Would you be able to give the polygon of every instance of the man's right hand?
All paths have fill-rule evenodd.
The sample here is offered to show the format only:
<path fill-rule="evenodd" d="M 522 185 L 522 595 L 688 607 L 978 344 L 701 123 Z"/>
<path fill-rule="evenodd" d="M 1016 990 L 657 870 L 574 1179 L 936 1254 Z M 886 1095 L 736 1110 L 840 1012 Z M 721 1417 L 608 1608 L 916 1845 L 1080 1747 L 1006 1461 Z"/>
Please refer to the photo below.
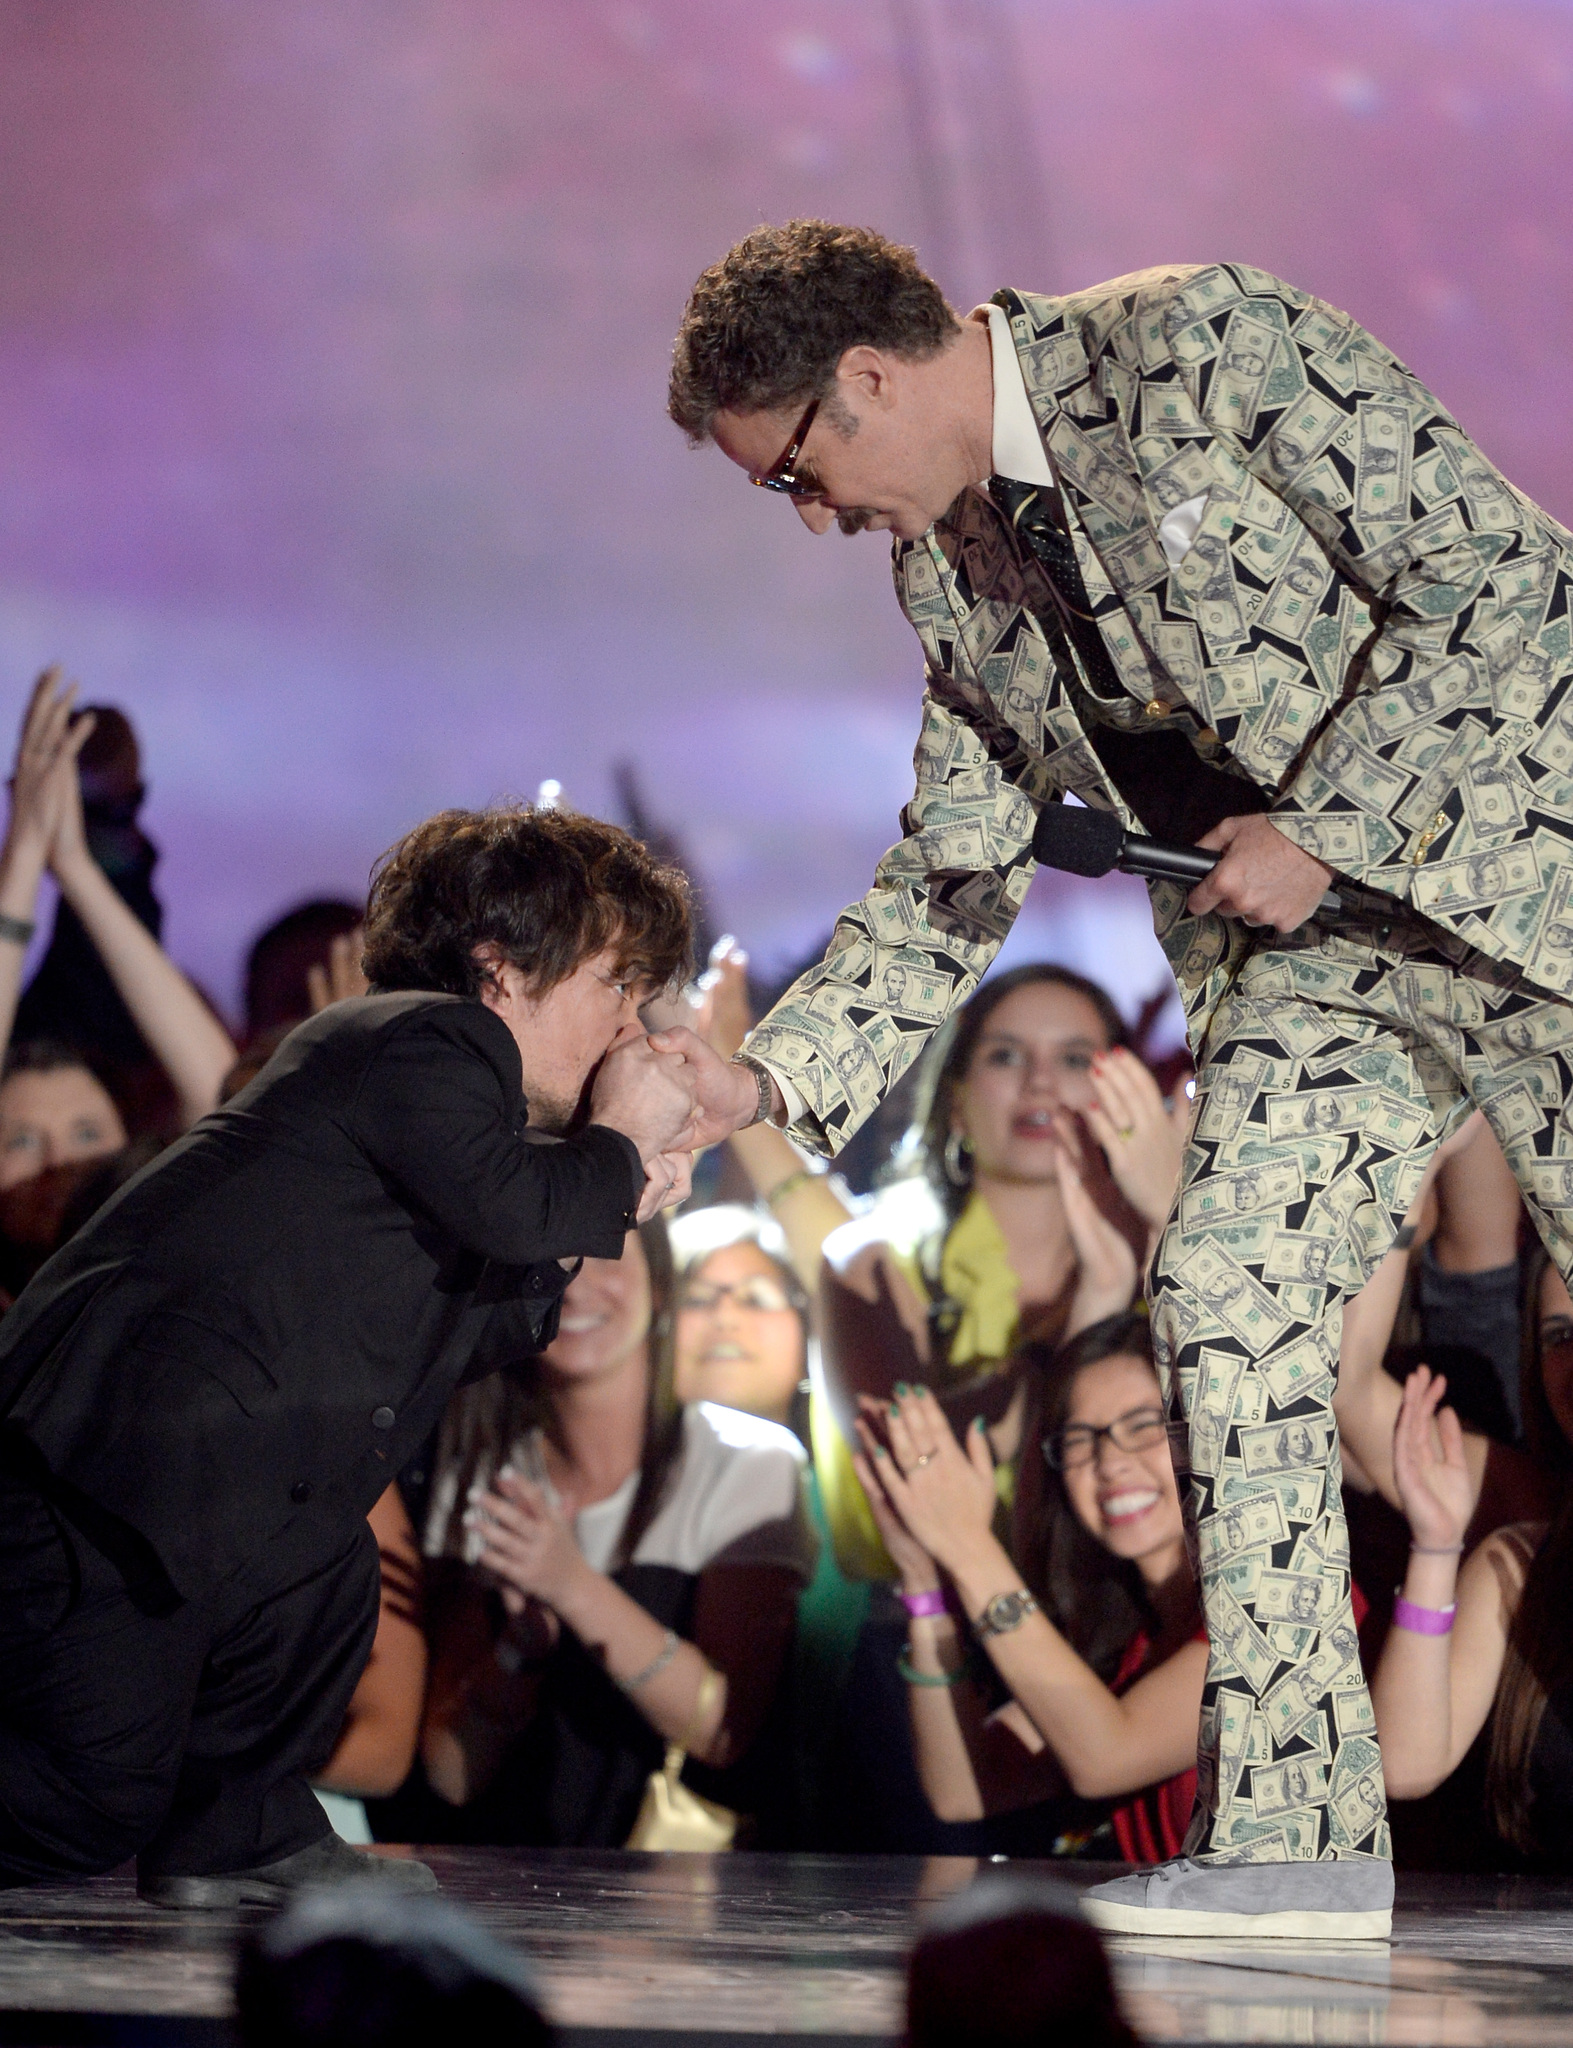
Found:
<path fill-rule="evenodd" d="M 590 1098 L 590 1121 L 618 1130 L 634 1142 L 646 1167 L 661 1154 L 693 1151 L 701 1110 L 693 1072 L 680 1051 L 664 1048 L 635 1027 L 612 1044 L 595 1075 Z"/>
<path fill-rule="evenodd" d="M 724 1058 L 694 1032 L 676 1026 L 657 1033 L 650 1042 L 660 1050 L 685 1060 L 698 1107 L 694 1143 L 697 1150 L 719 1143 L 755 1120 L 759 1105 L 758 1085 L 753 1070 Z M 775 1116 L 784 1112 L 776 1089 Z"/>

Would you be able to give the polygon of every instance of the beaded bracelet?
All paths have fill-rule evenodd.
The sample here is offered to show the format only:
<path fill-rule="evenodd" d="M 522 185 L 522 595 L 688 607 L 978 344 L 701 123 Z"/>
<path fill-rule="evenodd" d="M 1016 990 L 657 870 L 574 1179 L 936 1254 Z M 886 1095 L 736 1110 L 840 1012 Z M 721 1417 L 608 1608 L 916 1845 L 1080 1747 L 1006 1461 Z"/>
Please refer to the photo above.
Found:
<path fill-rule="evenodd" d="M 616 1680 L 620 1687 L 626 1693 L 631 1694 L 655 1678 L 671 1664 L 680 1647 L 680 1638 L 674 1630 L 666 1628 L 663 1648 L 645 1668 L 625 1679 Z"/>

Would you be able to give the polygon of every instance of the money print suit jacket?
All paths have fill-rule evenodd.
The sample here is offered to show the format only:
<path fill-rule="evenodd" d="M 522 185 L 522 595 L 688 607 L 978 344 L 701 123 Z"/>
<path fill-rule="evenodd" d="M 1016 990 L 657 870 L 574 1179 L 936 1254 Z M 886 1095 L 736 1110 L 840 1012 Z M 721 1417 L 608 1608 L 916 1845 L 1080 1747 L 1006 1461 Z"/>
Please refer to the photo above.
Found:
<path fill-rule="evenodd" d="M 1349 316 L 1256 268 L 1222 264 L 1148 270 L 1063 298 L 1000 291 L 1090 615 L 1072 615 L 985 486 L 969 488 L 920 539 L 894 546 L 895 589 L 927 658 L 915 794 L 867 895 L 842 913 L 826 957 L 791 988 L 755 1031 L 748 1050 L 796 1085 L 808 1108 L 793 1134 L 820 1152 L 838 1149 L 988 968 L 1027 890 L 1037 809 L 1069 792 L 1143 830 L 1190 840 L 1229 813 L 1266 809 L 1279 829 L 1342 876 L 1402 902 L 1558 995 L 1573 994 L 1573 663 L 1568 605 L 1573 536 L 1507 483 L 1415 376 Z M 1190 919 L 1178 886 L 1156 883 L 1155 920 L 1186 1000 L 1195 1045 L 1249 933 L 1219 916 Z M 1192 544 L 1172 566 L 1158 534 L 1165 513 L 1201 497 L 1206 503 Z"/>

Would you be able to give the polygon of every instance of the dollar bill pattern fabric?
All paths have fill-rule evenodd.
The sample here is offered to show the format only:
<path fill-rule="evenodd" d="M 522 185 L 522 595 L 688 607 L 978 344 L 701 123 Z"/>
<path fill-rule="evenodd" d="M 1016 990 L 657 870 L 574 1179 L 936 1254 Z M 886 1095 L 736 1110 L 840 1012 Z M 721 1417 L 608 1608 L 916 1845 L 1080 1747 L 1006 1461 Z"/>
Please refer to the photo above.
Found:
<path fill-rule="evenodd" d="M 1214 1015 L 1179 1201 L 1153 1267 L 1153 1333 L 1189 1454 L 1191 1513 L 1211 1649 L 1201 1732 L 1198 1806 L 1188 1847 L 1202 1857 L 1280 1860 L 1388 1851 L 1380 1762 L 1353 1622 L 1333 1396 L 1343 1300 L 1362 1285 L 1390 1244 L 1439 1136 L 1480 1103 L 1562 1268 L 1572 1265 L 1573 1141 L 1564 1114 L 1573 1103 L 1573 1006 L 1410 914 L 1386 915 L 1377 898 L 1367 914 L 1255 946 Z"/>
<path fill-rule="evenodd" d="M 1560 1117 L 1570 1086 L 1565 998 L 1573 988 L 1573 537 L 1503 480 L 1421 383 L 1349 317 L 1261 271 L 1217 265 L 1149 271 L 1060 300 L 1001 292 L 1105 661 L 1064 629 L 1063 593 L 983 489 L 969 489 L 920 540 L 894 547 L 896 592 L 927 657 L 914 796 L 868 894 L 842 914 L 825 958 L 794 985 L 753 1035 L 749 1049 L 796 1085 L 808 1106 L 793 1135 L 819 1151 L 837 1150 L 986 971 L 1027 889 L 1037 807 L 1068 793 L 1138 824 L 1095 749 L 1094 730 L 1183 733 L 1195 755 L 1266 795 L 1275 825 L 1378 903 L 1363 942 L 1317 934 L 1277 945 L 1218 915 L 1191 919 L 1175 886 L 1153 885 L 1155 923 L 1178 980 L 1200 1069 L 1198 1134 L 1155 1272 L 1155 1336 L 1190 1442 L 1192 1508 L 1211 1647 L 1193 1854 L 1266 1859 L 1388 1853 L 1379 1759 L 1353 1633 L 1331 1401 L 1341 1307 L 1387 1246 L 1443 1124 L 1471 1096 L 1484 1104 L 1564 1270 L 1573 1246 L 1573 1139 Z M 1193 545 L 1172 567 L 1157 536 L 1165 512 L 1206 495 Z"/>
<path fill-rule="evenodd" d="M 866 897 L 842 913 L 825 959 L 795 984 L 756 1031 L 750 1049 L 798 1086 L 808 1110 L 794 1135 L 821 1152 L 838 1149 L 912 1063 L 933 1028 L 973 990 L 1007 932 L 1031 879 L 1030 838 L 1039 804 L 1070 791 L 1135 823 L 1087 739 L 1087 712 L 1114 729 L 1183 732 L 1198 755 L 1267 793 L 1276 825 L 1335 869 L 1406 901 L 1489 956 L 1516 964 L 1558 994 L 1573 989 L 1573 649 L 1568 606 L 1573 537 L 1503 480 L 1423 385 L 1345 313 L 1247 265 L 1149 270 L 1061 299 L 1002 292 L 1027 388 L 1054 469 L 1082 580 L 1121 694 L 1103 696 L 1059 626 L 1047 579 L 982 489 L 968 489 L 922 539 L 894 547 L 896 592 L 925 649 L 926 683 L 913 798 Z M 1188 920 L 1170 909 L 1160 922 L 1198 1040 L 1231 972 L 1239 934 L 1222 919 Z M 1171 570 L 1157 535 L 1164 513 L 1204 493 L 1207 507 L 1189 553 Z"/>

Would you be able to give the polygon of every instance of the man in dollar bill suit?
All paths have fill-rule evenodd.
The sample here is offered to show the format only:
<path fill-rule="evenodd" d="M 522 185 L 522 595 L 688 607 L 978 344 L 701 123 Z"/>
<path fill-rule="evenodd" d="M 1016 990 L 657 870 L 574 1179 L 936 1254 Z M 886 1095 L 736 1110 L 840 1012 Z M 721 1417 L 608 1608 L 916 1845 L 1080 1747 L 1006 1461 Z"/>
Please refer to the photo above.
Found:
<path fill-rule="evenodd" d="M 1573 1007 L 1573 674 L 1568 603 L 1573 537 L 1504 481 L 1412 373 L 1342 311 L 1245 264 L 1157 268 L 1059 298 L 1008 290 L 960 320 L 908 252 L 867 231 L 803 221 L 753 233 L 696 284 L 676 345 L 669 410 L 678 424 L 793 500 L 811 531 L 889 530 L 897 595 L 925 650 L 926 684 L 913 799 L 867 896 L 842 914 L 827 954 L 756 1028 L 739 1066 L 710 1080 L 715 1130 L 768 1113 L 821 1153 L 841 1146 L 988 967 L 1027 889 L 1038 808 L 1070 793 L 1153 835 L 1223 850 L 1212 877 L 1190 890 L 1153 883 L 1154 918 L 1183 994 L 1199 1070 L 1194 1140 L 1150 1281 L 1157 1354 L 1191 1433 L 1190 1496 L 1211 1648 L 1189 1860 L 1104 1887 L 1093 1906 L 1105 1923 L 1150 1932 L 1381 1934 L 1388 1924 L 1392 1880 L 1379 1755 L 1355 1640 L 1332 1399 L 1343 1305 L 1388 1249 L 1435 1146 L 1478 1104 L 1487 1114 L 1559 1266 L 1573 1264 Z M 1312 916 L 1331 881 L 1345 896 L 1342 917 Z M 894 964 L 924 1003 L 897 998 Z"/>

